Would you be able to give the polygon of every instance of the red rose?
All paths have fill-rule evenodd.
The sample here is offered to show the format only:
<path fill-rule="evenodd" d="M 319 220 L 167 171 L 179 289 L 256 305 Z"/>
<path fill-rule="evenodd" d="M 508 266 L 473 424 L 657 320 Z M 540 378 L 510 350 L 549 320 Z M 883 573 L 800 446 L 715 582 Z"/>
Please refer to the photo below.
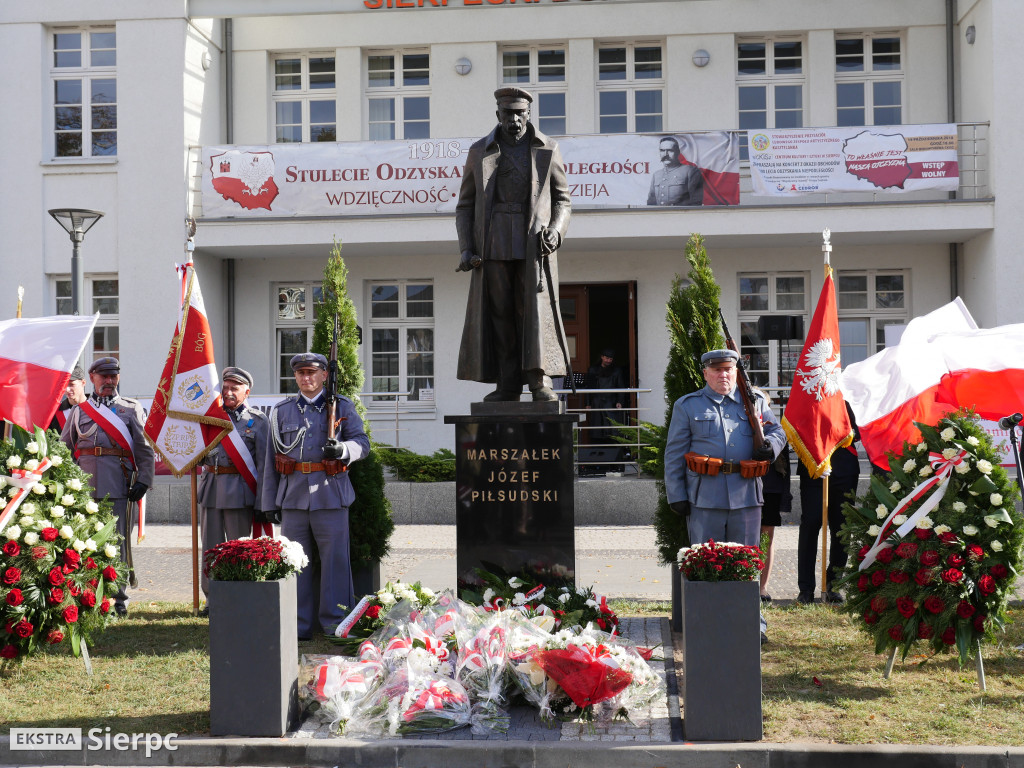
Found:
<path fill-rule="evenodd" d="M 941 541 L 948 544 L 957 543 L 958 540 L 957 535 L 950 531 L 939 535 L 940 542 Z"/>
<path fill-rule="evenodd" d="M 65 579 L 64 575 L 61 569 L 55 566 L 50 571 L 48 577 L 49 583 L 54 586 L 58 586 L 64 583 Z"/>
<path fill-rule="evenodd" d="M 68 582 L 68 590 L 71 595 L 75 597 L 78 597 L 81 591 L 80 587 L 76 584 L 72 582 Z"/>
<path fill-rule="evenodd" d="M 892 560 L 895 553 L 891 547 L 888 546 L 877 552 L 876 560 L 884 564 L 889 564 Z"/>
<path fill-rule="evenodd" d="M 976 560 L 980 560 L 984 555 L 984 551 L 981 546 L 974 544 L 970 544 L 966 549 L 968 555 L 971 559 Z"/>
<path fill-rule="evenodd" d="M 602 631 L 606 629 L 606 623 L 604 619 L 602 618 L 598 618 L 596 622 L 599 627 Z"/>
<path fill-rule="evenodd" d="M 871 584 L 877 587 L 885 583 L 887 579 L 886 572 L 883 570 L 876 570 L 871 576 Z"/>
<path fill-rule="evenodd" d="M 901 597 L 897 599 L 897 609 L 900 614 L 906 618 L 908 618 L 914 614 L 916 610 L 916 605 L 914 600 L 908 597 Z"/>
<path fill-rule="evenodd" d="M 871 625 L 875 624 L 879 619 L 878 615 L 871 611 L 866 611 L 863 616 L 863 618 L 866 624 Z"/>
<path fill-rule="evenodd" d="M 921 553 L 920 561 L 922 565 L 930 567 L 937 565 L 940 561 L 940 557 L 937 551 L 933 550 L 926 550 Z"/>
<path fill-rule="evenodd" d="M 935 595 L 931 595 L 924 600 L 923 605 L 927 611 L 933 614 L 941 614 L 945 609 L 945 604 L 941 597 Z"/>
<path fill-rule="evenodd" d="M 4 573 L 2 580 L 3 584 L 10 586 L 15 584 L 21 579 L 21 569 L 14 567 L 9 567 Z"/>
<path fill-rule="evenodd" d="M 18 654 L 18 650 L 16 646 L 9 644 L 0 648 L 0 658 L 7 659 L 11 659 L 16 658 Z"/>
<path fill-rule="evenodd" d="M 33 634 L 34 628 L 32 624 L 23 618 L 13 626 L 13 634 L 21 638 L 28 638 Z"/>
<path fill-rule="evenodd" d="M 54 645 L 58 644 L 64 640 L 64 635 L 62 631 L 54 629 L 55 630 L 50 630 L 47 636 L 47 642 Z"/>
<path fill-rule="evenodd" d="M 380 613 L 381 606 L 377 605 L 373 605 L 368 608 L 367 609 L 365 614 L 368 618 L 373 619 L 377 619 Z"/>
<path fill-rule="evenodd" d="M 985 623 L 986 616 L 982 614 L 975 614 L 973 621 L 973 625 L 975 630 L 980 633 L 983 633 L 985 630 L 984 622 Z"/>
<path fill-rule="evenodd" d="M 13 587 L 6 596 L 6 603 L 12 607 L 20 605 L 23 601 L 22 590 Z"/>
<path fill-rule="evenodd" d="M 931 529 L 915 528 L 914 532 L 917 538 L 922 541 L 929 539 L 931 537 L 932 533 Z"/>
<path fill-rule="evenodd" d="M 889 575 L 889 578 L 891 582 L 899 584 L 909 581 L 909 575 L 905 572 L 897 570 L 892 570 Z"/>
<path fill-rule="evenodd" d="M 8 540 L 3 546 L 2 550 L 7 556 L 14 557 L 20 554 L 20 546 L 15 540 Z"/>
<path fill-rule="evenodd" d="M 77 606 L 72 605 L 65 608 L 63 612 L 64 620 L 68 623 L 73 623 L 77 621 L 78 617 L 78 610 Z"/>
<path fill-rule="evenodd" d="M 80 600 L 81 604 L 88 608 L 93 608 L 96 604 L 97 600 L 95 592 L 90 590 L 82 593 Z"/>
<path fill-rule="evenodd" d="M 870 584 L 870 577 L 866 574 L 863 573 L 859 575 L 857 584 L 859 592 L 865 592 L 869 590 Z"/>
<path fill-rule="evenodd" d="M 961 618 L 967 619 L 974 615 L 976 609 L 972 604 L 965 600 L 961 600 L 957 608 L 957 615 Z"/>
<path fill-rule="evenodd" d="M 931 583 L 933 579 L 932 574 L 928 569 L 923 568 L 918 570 L 914 577 L 916 583 L 921 586 L 925 586 Z"/>
<path fill-rule="evenodd" d="M 48 602 L 53 605 L 57 605 L 64 601 L 65 595 L 64 590 L 58 587 L 53 587 L 50 591 L 48 598 Z"/>
<path fill-rule="evenodd" d="M 902 625 L 895 625 L 889 629 L 888 634 L 893 640 L 900 641 L 903 639 L 903 629 Z"/>
<path fill-rule="evenodd" d="M 952 584 L 960 582 L 963 576 L 963 572 L 955 568 L 949 568 L 941 573 L 942 580 Z"/>
<path fill-rule="evenodd" d="M 40 535 L 43 541 L 52 542 L 58 538 L 60 532 L 55 528 L 51 527 L 47 527 L 40 530 Z"/>
<path fill-rule="evenodd" d="M 955 627 L 949 627 L 942 633 L 941 638 L 942 642 L 947 645 L 954 645 L 956 641 Z"/>
<path fill-rule="evenodd" d="M 109 612 L 110 608 L 110 601 L 108 598 L 104 598 L 100 606 L 101 612 L 105 614 Z"/>
<path fill-rule="evenodd" d="M 91 556 L 86 559 L 85 567 L 90 570 L 97 570 L 98 566 L 97 565 Z"/>
<path fill-rule="evenodd" d="M 946 561 L 948 565 L 958 568 L 962 567 L 966 559 L 961 555 L 957 553 L 952 553 L 947 556 Z"/>
<path fill-rule="evenodd" d="M 882 613 L 888 608 L 888 600 L 883 596 L 877 596 L 872 599 L 870 604 L 871 610 L 877 613 Z"/>
<path fill-rule="evenodd" d="M 46 547 L 41 545 L 37 545 L 31 548 L 31 553 L 33 558 L 38 560 L 47 557 L 49 553 Z"/>
<path fill-rule="evenodd" d="M 982 576 L 978 579 L 977 585 L 980 592 L 983 596 L 988 596 L 995 592 L 997 588 L 995 581 L 990 575 L 987 574 Z"/>
<path fill-rule="evenodd" d="M 918 630 L 917 635 L 919 639 L 930 639 L 934 634 L 934 628 L 928 623 L 923 622 L 918 625 Z"/>
<path fill-rule="evenodd" d="M 895 553 L 898 557 L 907 558 L 914 556 L 917 552 L 918 546 L 916 543 L 910 542 L 903 542 L 896 547 Z"/>
<path fill-rule="evenodd" d="M 88 580 L 88 585 L 91 587 L 96 588 L 98 585 L 98 579 L 94 578 Z"/>
<path fill-rule="evenodd" d="M 995 563 L 990 569 L 990 574 L 997 579 L 1005 579 L 1009 574 L 1009 570 L 1003 563 Z"/>
<path fill-rule="evenodd" d="M 77 551 L 71 548 L 69 548 L 64 551 L 64 561 L 67 566 L 73 570 L 77 569 L 81 563 L 81 556 Z"/>
<path fill-rule="evenodd" d="M 116 569 L 112 566 L 108 565 L 103 569 L 102 574 L 105 579 L 109 581 L 115 581 L 117 578 L 117 574 Z"/>
<path fill-rule="evenodd" d="M 857 559 L 860 561 L 864 560 L 870 548 L 867 544 L 858 551 L 857 555 Z"/>

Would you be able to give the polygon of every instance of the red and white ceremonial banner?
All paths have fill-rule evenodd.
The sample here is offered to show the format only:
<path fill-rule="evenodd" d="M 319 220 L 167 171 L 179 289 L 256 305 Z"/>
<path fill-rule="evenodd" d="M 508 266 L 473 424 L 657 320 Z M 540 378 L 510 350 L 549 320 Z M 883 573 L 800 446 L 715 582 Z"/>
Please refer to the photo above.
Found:
<path fill-rule="evenodd" d="M 220 393 L 220 378 L 215 364 L 210 329 L 198 281 L 193 267 L 190 263 L 177 268 L 182 272 L 182 301 L 180 315 L 145 427 L 146 438 L 167 467 L 178 477 L 189 471 L 233 429 L 230 418 L 223 408 Z"/>
<path fill-rule="evenodd" d="M 53 316 L 49 317 L 14 319 L 0 322 L 0 418 L 5 419 L 31 432 L 35 426 L 47 428 L 59 404 L 71 372 L 90 338 L 98 316 L 82 317 Z"/>
<path fill-rule="evenodd" d="M 803 462 L 812 478 L 817 478 L 830 468 L 830 456 L 836 448 L 851 445 L 853 433 L 839 383 L 841 371 L 840 340 L 835 292 L 831 268 L 827 268 L 827 273 L 814 315 L 795 371 L 793 384 L 782 420 L 782 424 L 793 448 Z"/>

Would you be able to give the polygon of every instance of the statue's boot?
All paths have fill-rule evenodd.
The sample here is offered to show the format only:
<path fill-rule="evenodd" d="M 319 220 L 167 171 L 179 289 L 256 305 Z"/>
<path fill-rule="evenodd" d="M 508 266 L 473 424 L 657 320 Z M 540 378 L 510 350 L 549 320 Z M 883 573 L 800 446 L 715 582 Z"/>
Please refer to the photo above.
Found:
<path fill-rule="evenodd" d="M 499 364 L 499 372 L 496 390 L 487 395 L 482 399 L 486 402 L 518 402 L 522 393 L 522 378 L 520 370 L 516 369 L 510 372 L 507 369 L 513 366 Z"/>
<path fill-rule="evenodd" d="M 489 402 L 519 402 L 522 391 L 521 388 L 517 390 L 515 389 L 507 389 L 499 386 L 499 388 L 485 396 L 482 401 Z"/>
<path fill-rule="evenodd" d="M 558 401 L 558 396 L 553 392 L 551 379 L 544 375 L 543 369 L 535 369 L 526 372 L 526 379 L 534 401 Z"/>

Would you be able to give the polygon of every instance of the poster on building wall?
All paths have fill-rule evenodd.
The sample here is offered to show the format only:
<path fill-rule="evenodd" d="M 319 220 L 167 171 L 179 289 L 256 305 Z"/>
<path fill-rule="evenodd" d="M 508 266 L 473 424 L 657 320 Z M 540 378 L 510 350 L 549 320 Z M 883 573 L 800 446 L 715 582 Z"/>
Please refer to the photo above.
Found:
<path fill-rule="evenodd" d="M 819 193 L 852 192 L 904 193 L 925 190 L 956 191 L 959 183 L 956 124 L 848 127 L 747 131 L 753 191 L 755 195 L 790 196 Z"/>
<path fill-rule="evenodd" d="M 202 216 L 210 218 L 373 215 L 392 213 L 415 214 L 455 211 L 467 151 L 476 139 L 456 138 L 409 141 L 353 142 L 204 147 L 202 154 Z M 611 207 L 734 205 L 739 204 L 739 158 L 737 134 L 724 131 L 680 134 L 568 136 L 558 139 L 574 208 Z"/>

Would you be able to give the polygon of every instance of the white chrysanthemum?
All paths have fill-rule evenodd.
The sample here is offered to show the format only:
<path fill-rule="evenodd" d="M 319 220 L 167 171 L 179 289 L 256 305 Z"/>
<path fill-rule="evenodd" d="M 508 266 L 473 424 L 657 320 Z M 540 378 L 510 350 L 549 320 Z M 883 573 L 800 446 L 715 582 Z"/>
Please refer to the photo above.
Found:
<path fill-rule="evenodd" d="M 97 551 L 97 544 L 92 538 L 88 538 L 85 542 L 85 547 L 86 551 L 93 552 Z"/>
<path fill-rule="evenodd" d="M 37 454 L 39 450 L 39 444 L 35 441 L 30 441 L 25 447 L 25 451 L 31 454 Z"/>
<path fill-rule="evenodd" d="M 73 506 L 75 502 L 75 497 L 71 494 L 64 494 L 61 498 L 61 504 L 67 506 Z"/>
<path fill-rule="evenodd" d="M 918 474 L 922 477 L 926 477 L 932 474 L 933 471 L 930 465 L 926 464 L 925 466 L 921 467 Z"/>
<path fill-rule="evenodd" d="M 62 465 L 63 461 L 62 457 L 58 455 L 50 457 L 51 462 L 54 467 L 58 467 Z"/>
<path fill-rule="evenodd" d="M 483 599 L 484 603 L 490 603 L 495 594 L 494 590 L 489 587 L 483 592 Z"/>
<path fill-rule="evenodd" d="M 118 552 L 117 548 L 110 544 L 107 544 L 104 548 L 104 554 L 107 558 L 111 559 L 117 556 Z"/>
<path fill-rule="evenodd" d="M 430 589 L 426 587 L 421 587 L 420 591 L 423 597 L 427 599 L 427 600 L 431 600 L 435 597 L 435 593 Z"/>
<path fill-rule="evenodd" d="M 22 465 L 21 457 L 17 455 L 12 455 L 7 458 L 6 464 L 8 468 L 18 468 Z"/>
<path fill-rule="evenodd" d="M 60 505 L 54 505 L 50 511 L 50 516 L 55 519 L 63 518 L 65 515 L 65 508 Z"/>
<path fill-rule="evenodd" d="M 966 509 L 966 504 L 963 502 L 958 500 L 953 503 L 952 506 L 953 511 L 957 513 L 963 513 Z"/>
<path fill-rule="evenodd" d="M 927 449 L 927 444 L 923 442 L 917 445 L 916 450 L 917 453 L 922 453 L 926 451 Z"/>
<path fill-rule="evenodd" d="M 915 470 L 917 466 L 915 459 L 909 459 L 904 463 L 903 468 L 904 472 L 911 472 Z"/>
<path fill-rule="evenodd" d="M 59 532 L 61 537 L 67 540 L 71 540 L 74 536 L 74 532 L 71 526 L 66 525 L 61 527 Z"/>
<path fill-rule="evenodd" d="M 526 602 L 526 598 L 523 592 L 516 592 L 513 597 L 513 605 L 518 606 L 523 606 Z"/>
<path fill-rule="evenodd" d="M 940 524 L 934 528 L 935 535 L 940 535 L 951 532 L 952 529 L 948 526 L 943 524 Z"/>
<path fill-rule="evenodd" d="M 993 507 L 997 507 L 1001 506 L 1003 502 L 1003 498 L 1001 494 L 997 493 L 992 493 L 990 496 L 990 502 Z"/>
<path fill-rule="evenodd" d="M 37 483 L 32 486 L 32 492 L 37 495 L 44 495 L 47 491 L 46 486 L 40 483 Z"/>
<path fill-rule="evenodd" d="M 888 508 L 883 504 L 879 504 L 876 508 L 875 512 L 879 519 L 884 519 L 888 516 L 889 512 Z"/>
<path fill-rule="evenodd" d="M 931 529 L 934 524 L 933 520 L 925 515 L 916 522 L 916 528 L 923 529 Z"/>
<path fill-rule="evenodd" d="M 978 529 L 975 525 L 967 524 L 962 529 L 963 533 L 967 536 L 976 536 L 978 533 Z"/>
<path fill-rule="evenodd" d="M 990 545 L 991 549 L 995 552 L 1001 552 L 1003 549 L 1003 544 L 998 540 L 993 540 Z"/>
<path fill-rule="evenodd" d="M 966 438 L 967 443 L 975 447 L 980 444 L 980 440 L 974 435 L 971 435 Z"/>
<path fill-rule="evenodd" d="M 28 459 L 24 464 L 24 468 L 29 471 L 34 471 L 38 469 L 40 462 L 36 459 Z"/>
<path fill-rule="evenodd" d="M 967 462 L 961 462 L 961 463 L 954 465 L 955 472 L 959 474 L 965 474 L 969 472 L 971 468 Z"/>
<path fill-rule="evenodd" d="M 513 589 L 517 589 L 525 583 L 517 577 L 513 576 L 508 581 L 509 587 Z"/>
<path fill-rule="evenodd" d="M 300 543 L 281 537 L 282 555 L 285 563 L 295 570 L 300 570 L 304 568 L 308 565 L 308 558 L 303 549 Z"/>
<path fill-rule="evenodd" d="M 949 460 L 958 454 L 958 450 L 955 448 L 947 448 L 942 451 L 942 455 L 944 459 Z"/>
<path fill-rule="evenodd" d="M 993 465 L 988 460 L 984 459 L 979 459 L 976 464 L 978 471 L 986 475 L 991 473 L 993 469 Z"/>
<path fill-rule="evenodd" d="M 8 527 L 4 531 L 4 533 L 9 540 L 16 540 L 20 537 L 22 533 L 22 529 L 17 525 L 13 525 Z"/>
<path fill-rule="evenodd" d="M 906 522 L 908 518 L 905 514 L 898 514 L 893 519 L 893 523 L 897 526 L 901 525 Z"/>
<path fill-rule="evenodd" d="M 23 540 L 25 544 L 29 546 L 33 546 L 37 544 L 39 540 L 39 535 L 35 532 L 29 531 L 24 534 Z"/>
<path fill-rule="evenodd" d="M 99 510 L 98 504 L 94 500 L 90 500 L 86 503 L 85 508 L 86 512 L 90 514 L 96 514 Z"/>
<path fill-rule="evenodd" d="M 988 515 L 983 518 L 986 525 L 991 528 L 997 528 L 1001 521 L 995 517 L 990 515 Z"/>
<path fill-rule="evenodd" d="M 947 442 L 953 440 L 956 435 L 956 433 L 954 429 L 950 427 L 947 427 L 940 432 L 940 438 Z"/>
<path fill-rule="evenodd" d="M 901 486 L 899 481 L 893 481 L 889 487 L 890 492 L 895 493 L 900 490 Z"/>

